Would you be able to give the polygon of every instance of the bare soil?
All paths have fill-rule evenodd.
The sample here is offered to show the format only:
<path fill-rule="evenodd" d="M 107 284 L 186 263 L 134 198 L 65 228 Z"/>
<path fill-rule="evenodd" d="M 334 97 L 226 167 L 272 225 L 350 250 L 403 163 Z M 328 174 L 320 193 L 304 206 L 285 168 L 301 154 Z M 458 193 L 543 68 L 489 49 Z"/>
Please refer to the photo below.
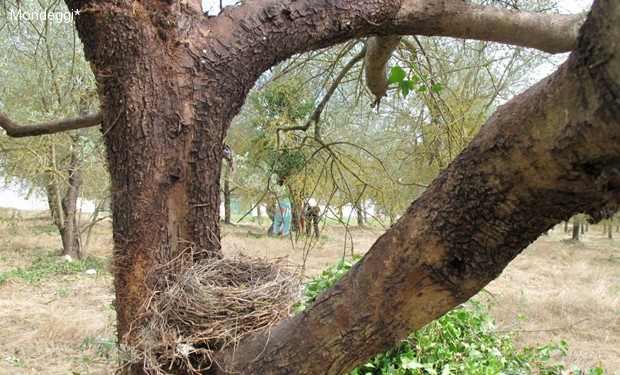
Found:
<path fill-rule="evenodd" d="M 609 240 L 602 233 L 602 227 L 592 226 L 579 242 L 570 241 L 560 225 L 548 236 L 542 236 L 511 263 L 501 276 L 476 298 L 490 299 L 493 305 L 492 311 L 499 323 L 499 329 L 518 332 L 517 341 L 525 347 L 567 341 L 571 349 L 565 362 L 584 368 L 602 366 L 611 374 L 620 374 L 620 239 Z M 114 339 L 113 279 L 108 271 L 93 275 L 80 274 L 48 277 L 38 285 L 22 278 L 10 277 L 0 287 L 0 374 L 105 374 L 113 374 L 114 361 L 111 343 Z M 267 259 L 284 259 L 292 269 L 312 276 L 344 257 L 350 259 L 352 254 L 364 254 L 384 229 L 346 229 L 334 226 L 325 227 L 319 240 L 302 235 L 296 242 L 290 238 L 273 238 L 266 235 L 266 222 L 222 227 L 222 243 L 225 253 L 230 256 L 242 255 Z M 27 267 L 35 257 L 61 249 L 60 241 L 46 213 L 30 213 L 0 209 L 0 274 L 21 267 Z M 96 226 L 88 251 L 90 256 L 109 261 L 112 250 L 110 223 L 105 221 Z"/>

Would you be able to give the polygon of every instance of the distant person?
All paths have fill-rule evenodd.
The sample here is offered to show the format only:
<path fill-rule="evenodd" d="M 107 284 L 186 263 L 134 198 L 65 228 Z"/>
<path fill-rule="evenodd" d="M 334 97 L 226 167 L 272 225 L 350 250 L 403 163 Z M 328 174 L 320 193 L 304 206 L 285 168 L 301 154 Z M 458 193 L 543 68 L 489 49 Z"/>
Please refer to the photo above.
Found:
<path fill-rule="evenodd" d="M 271 222 L 267 232 L 268 234 L 272 234 L 275 224 L 275 214 L 277 210 L 275 200 L 270 199 L 268 202 L 266 210 L 267 215 L 269 218 Z"/>
<path fill-rule="evenodd" d="M 306 231 L 307 235 L 311 235 L 311 229 L 313 226 L 315 235 L 318 238 L 320 234 L 319 229 L 319 223 L 320 209 L 317 204 L 316 200 L 310 197 L 307 202 L 304 209 L 304 215 L 306 222 Z"/>
<path fill-rule="evenodd" d="M 291 213 L 291 203 L 287 198 L 279 202 L 279 207 L 276 211 L 274 215 L 274 225 L 271 233 L 275 235 L 287 235 L 290 233 Z"/>

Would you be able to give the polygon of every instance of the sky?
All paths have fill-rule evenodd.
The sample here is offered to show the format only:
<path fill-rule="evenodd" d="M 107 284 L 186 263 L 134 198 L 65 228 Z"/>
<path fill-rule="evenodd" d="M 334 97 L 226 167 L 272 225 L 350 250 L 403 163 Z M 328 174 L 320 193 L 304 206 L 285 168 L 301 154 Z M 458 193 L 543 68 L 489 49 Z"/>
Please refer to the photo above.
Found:
<path fill-rule="evenodd" d="M 7 186 L 2 178 L 0 176 L 0 207 L 9 208 L 13 208 L 21 210 L 47 210 L 49 207 L 45 197 L 37 193 L 32 193 L 27 198 L 25 192 L 15 187 Z M 84 212 L 94 212 L 94 203 L 87 201 L 82 201 L 82 199 L 78 198 L 78 209 L 80 209 Z"/>
<path fill-rule="evenodd" d="M 560 0 L 557 2 L 560 13 L 577 13 L 582 12 L 590 8 L 592 4 L 593 0 Z"/>
<path fill-rule="evenodd" d="M 46 210 L 48 207 L 46 199 L 37 194 L 32 194 L 27 199 L 24 192 L 17 188 L 13 188 L 5 184 L 4 179 L 0 177 L 0 207 L 14 208 L 22 210 Z"/>

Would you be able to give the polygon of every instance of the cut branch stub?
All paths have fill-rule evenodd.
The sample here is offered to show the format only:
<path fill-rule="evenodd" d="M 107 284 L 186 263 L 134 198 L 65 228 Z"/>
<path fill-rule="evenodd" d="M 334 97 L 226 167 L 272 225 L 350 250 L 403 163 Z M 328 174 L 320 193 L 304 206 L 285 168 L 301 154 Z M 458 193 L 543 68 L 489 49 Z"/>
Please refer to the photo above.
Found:
<path fill-rule="evenodd" d="M 365 71 L 366 83 L 369 89 L 376 98 L 370 106 L 374 108 L 387 93 L 388 83 L 387 70 L 387 64 L 392 53 L 399 44 L 402 36 L 394 35 L 388 36 L 376 36 L 369 39 L 366 46 L 367 49 Z"/>

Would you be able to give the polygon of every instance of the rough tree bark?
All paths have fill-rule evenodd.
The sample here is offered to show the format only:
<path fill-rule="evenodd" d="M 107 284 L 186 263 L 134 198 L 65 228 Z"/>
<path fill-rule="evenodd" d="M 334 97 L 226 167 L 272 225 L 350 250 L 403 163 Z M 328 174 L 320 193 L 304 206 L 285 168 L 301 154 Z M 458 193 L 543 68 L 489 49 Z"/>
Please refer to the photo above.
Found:
<path fill-rule="evenodd" d="M 305 1 L 257 0 L 226 8 L 217 18 L 202 15 L 199 1 L 65 0 L 70 9 L 81 11 L 74 21 L 97 81 L 112 187 L 115 281 L 119 339 L 129 345 L 147 317 L 141 308 L 152 291 L 161 290 L 176 271 L 159 272 L 182 253 L 191 254 L 190 263 L 219 256 L 219 187 L 223 142 L 229 124 L 260 74 L 293 54 L 329 46 L 355 38 L 382 35 L 421 34 L 483 39 L 532 47 L 551 52 L 570 51 L 581 17 L 540 15 L 473 5 L 462 0 L 428 1 L 400 0 Z M 600 208 L 618 196 L 618 177 L 601 178 L 620 163 L 618 109 L 619 56 L 613 55 L 618 34 L 618 4 L 602 0 L 577 53 L 557 74 L 500 109 L 472 144 L 389 232 L 382 236 L 365 258 L 337 286 L 320 296 L 308 311 L 242 343 L 237 353 L 222 353 L 219 362 L 224 370 L 248 374 L 339 374 L 463 301 L 493 279 L 518 252 L 552 224 L 579 211 Z M 140 364 L 124 367 L 124 373 L 143 374 Z"/>

